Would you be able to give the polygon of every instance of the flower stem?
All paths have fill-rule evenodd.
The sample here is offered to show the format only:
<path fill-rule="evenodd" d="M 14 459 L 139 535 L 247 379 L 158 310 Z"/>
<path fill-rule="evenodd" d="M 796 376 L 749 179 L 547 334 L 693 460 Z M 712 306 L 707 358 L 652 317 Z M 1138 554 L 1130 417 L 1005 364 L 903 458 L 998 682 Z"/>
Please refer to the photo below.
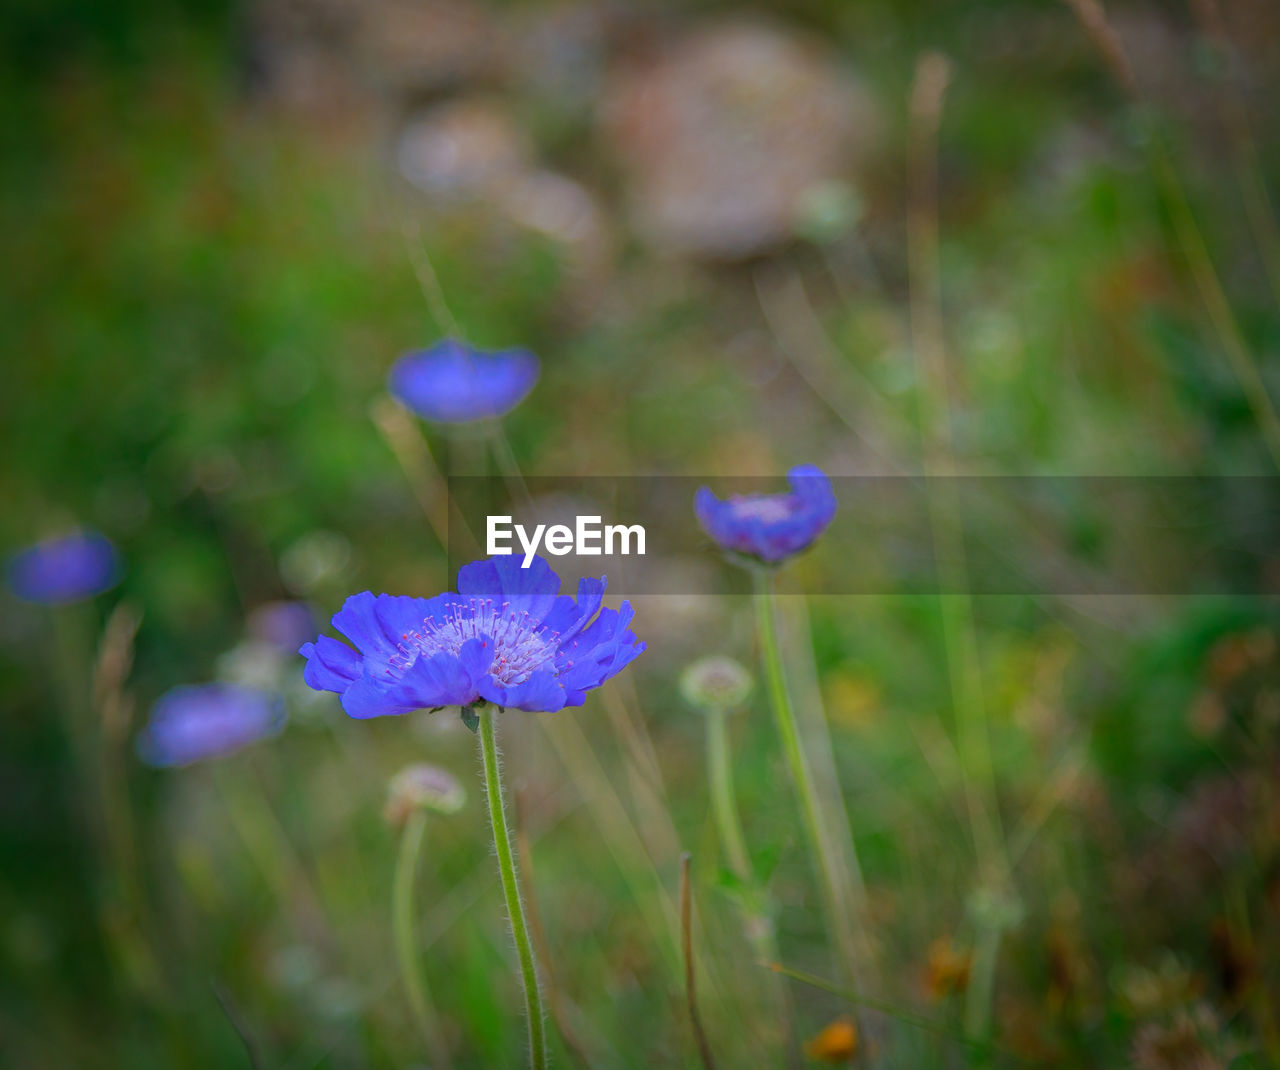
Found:
<path fill-rule="evenodd" d="M 447 1047 L 444 1043 L 420 966 L 420 958 L 414 937 L 414 886 L 426 825 L 426 813 L 416 809 L 409 817 L 402 831 L 393 887 L 392 920 L 395 946 L 402 978 L 414 1018 L 430 1050 L 433 1064 L 446 1070 L 451 1064 Z"/>
<path fill-rule="evenodd" d="M 479 708 L 479 735 L 487 801 L 512 934 L 517 950 L 525 996 L 531 1063 L 534 1070 L 545 1070 L 548 1064 L 542 1003 L 533 953 L 516 871 L 505 813 L 492 707 L 486 705 Z"/>
<path fill-rule="evenodd" d="M 753 874 L 735 802 L 728 743 L 727 714 L 724 709 L 714 708 L 707 712 L 707 743 L 708 771 L 715 820 L 730 869 L 745 887 L 753 882 Z"/>
<path fill-rule="evenodd" d="M 745 937 L 757 961 L 771 966 L 779 960 L 772 921 L 763 907 L 763 891 L 758 887 L 747 849 L 736 802 L 727 730 L 728 710 L 716 707 L 707 712 L 707 740 L 708 774 L 711 790 L 713 814 L 729 867 L 741 885 L 741 914 Z M 780 1007 L 784 1042 L 789 1064 L 794 1065 L 792 1009 L 787 989 L 774 975 L 773 993 Z"/>
<path fill-rule="evenodd" d="M 860 989 L 862 978 L 861 959 L 852 926 L 842 875 L 835 862 L 835 854 L 822 821 L 818 797 L 809 765 L 803 750 L 795 713 L 788 690 L 777 636 L 775 602 L 769 575 L 761 570 L 755 572 L 755 603 L 759 636 L 770 698 L 789 771 L 799 798 L 804 828 L 817 868 L 828 924 L 847 973 L 855 988 Z"/>

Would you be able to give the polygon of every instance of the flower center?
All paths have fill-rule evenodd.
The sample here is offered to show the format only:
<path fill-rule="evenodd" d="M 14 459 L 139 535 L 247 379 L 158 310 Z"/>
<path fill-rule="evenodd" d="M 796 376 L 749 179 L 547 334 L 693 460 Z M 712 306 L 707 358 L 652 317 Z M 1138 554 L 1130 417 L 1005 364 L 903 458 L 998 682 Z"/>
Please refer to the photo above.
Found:
<path fill-rule="evenodd" d="M 767 496 L 750 496 L 737 498 L 732 501 L 733 512 L 739 519 L 753 519 L 768 523 L 787 520 L 792 512 L 792 506 L 789 498 L 784 495 L 771 495 Z"/>
<path fill-rule="evenodd" d="M 539 619 L 531 617 L 528 611 L 513 609 L 510 602 L 495 603 L 492 599 L 476 599 L 450 604 L 443 621 L 427 618 L 419 631 L 404 634 L 400 647 L 402 658 L 392 658 L 392 664 L 402 669 L 415 651 L 428 657 L 442 652 L 456 657 L 465 643 L 477 637 L 490 642 L 494 654 L 488 672 L 505 686 L 521 683 L 538 668 L 555 669 L 553 658 L 557 648 L 558 632 L 546 630 Z"/>

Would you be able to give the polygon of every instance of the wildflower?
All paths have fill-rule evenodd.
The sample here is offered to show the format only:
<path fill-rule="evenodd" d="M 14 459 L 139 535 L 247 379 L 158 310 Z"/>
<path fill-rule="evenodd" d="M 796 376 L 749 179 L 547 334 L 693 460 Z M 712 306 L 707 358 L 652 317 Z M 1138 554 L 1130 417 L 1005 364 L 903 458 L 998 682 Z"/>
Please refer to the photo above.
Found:
<path fill-rule="evenodd" d="M 82 530 L 40 542 L 12 556 L 7 567 L 8 582 L 15 595 L 25 601 L 50 605 L 66 604 L 87 599 L 112 588 L 119 582 L 123 570 L 122 561 L 115 547 L 105 536 L 93 531 Z"/>
<path fill-rule="evenodd" d="M 299 601 L 278 601 L 264 604 L 253 610 L 248 617 L 247 626 L 249 634 L 255 639 L 266 643 L 283 653 L 292 655 L 301 643 L 316 632 L 316 616 L 307 603 Z"/>
<path fill-rule="evenodd" d="M 733 496 L 721 501 L 707 486 L 700 488 L 695 497 L 695 512 L 702 527 L 723 549 L 772 565 L 807 549 L 830 523 L 836 512 L 836 500 L 828 478 L 817 466 L 803 465 L 791 469 L 786 476 L 791 490 L 786 494 Z"/>
<path fill-rule="evenodd" d="M 582 579 L 576 598 L 559 595 L 560 579 L 542 557 L 535 557 L 527 570 L 517 555 L 502 555 L 465 565 L 458 573 L 458 594 L 447 593 L 428 599 L 365 592 L 349 597 L 332 622 L 358 649 L 323 635 L 299 650 L 308 659 L 304 678 L 312 688 L 340 693 L 344 710 L 352 717 L 366 718 L 448 706 L 471 707 L 485 703 L 528 711 L 553 711 L 585 703 L 585 693 L 616 674 L 646 648 L 629 628 L 634 612 L 625 600 L 618 611 L 600 607 L 606 580 Z"/>
<path fill-rule="evenodd" d="M 223 756 L 259 740 L 276 735 L 283 729 L 286 718 L 283 702 L 276 694 L 237 684 L 215 683 L 174 688 L 161 697 L 153 709 L 149 723 L 137 742 L 138 753 L 147 764 L 157 767 L 185 766 L 204 759 Z"/>
<path fill-rule="evenodd" d="M 454 424 L 501 417 L 518 405 L 531 391 L 539 376 L 539 362 L 534 353 L 521 349 L 488 352 L 474 349 L 459 341 L 447 339 L 427 349 L 403 356 L 392 368 L 388 379 L 391 394 L 420 417 L 432 421 Z"/>
<path fill-rule="evenodd" d="M 466 802 L 466 791 L 453 775 L 443 768 L 423 763 L 415 763 L 406 767 L 393 776 L 389 782 L 387 799 L 383 813 L 388 823 L 401 827 L 413 812 L 422 810 L 447 815 L 458 812 Z"/>
<path fill-rule="evenodd" d="M 850 1019 L 840 1018 L 828 1025 L 805 1045 L 805 1053 L 810 1059 L 831 1063 L 850 1062 L 858 1050 L 858 1030 Z"/>
<path fill-rule="evenodd" d="M 942 937 L 933 941 L 929 948 L 925 979 L 925 986 L 932 999 L 937 1000 L 965 991 L 969 983 L 972 965 L 972 953 L 958 950 L 949 937 Z"/>
<path fill-rule="evenodd" d="M 781 745 L 800 804 L 802 826 L 820 883 L 827 926 L 855 990 L 862 988 L 869 952 L 855 929 L 866 930 L 854 917 L 866 914 L 867 902 L 854 849 L 837 862 L 834 835 L 823 815 L 824 810 L 805 751 L 788 687 L 778 639 L 774 585 L 774 566 L 811 545 L 834 517 L 837 505 L 828 477 L 814 465 L 792 468 L 787 477 L 791 490 L 788 494 L 735 496 L 721 501 L 705 486 L 696 493 L 693 507 L 700 524 L 731 557 L 739 557 L 752 573 L 758 634 L 769 697 Z M 856 1023 L 849 1022 L 856 1038 Z M 837 783 L 833 797 L 840 798 Z M 846 909 L 852 899 L 853 911 Z"/>
<path fill-rule="evenodd" d="M 681 676 L 680 687 L 682 695 L 689 704 L 704 711 L 734 709 L 742 705 L 752 689 L 753 681 L 747 669 L 734 659 L 722 656 L 703 658 L 689 665 Z"/>

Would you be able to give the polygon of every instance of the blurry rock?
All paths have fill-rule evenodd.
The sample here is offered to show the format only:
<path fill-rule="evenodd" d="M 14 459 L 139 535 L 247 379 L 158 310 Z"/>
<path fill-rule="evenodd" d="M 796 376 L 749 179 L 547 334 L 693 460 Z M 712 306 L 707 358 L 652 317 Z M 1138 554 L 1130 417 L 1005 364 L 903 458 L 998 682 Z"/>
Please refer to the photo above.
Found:
<path fill-rule="evenodd" d="M 501 180 L 515 178 L 526 169 L 532 151 L 505 109 L 494 101 L 484 98 L 464 98 L 434 107 L 410 119 L 401 131 L 396 150 L 398 168 L 407 181 L 425 192 L 475 196 L 482 195 Z"/>
<path fill-rule="evenodd" d="M 465 0 L 370 0 L 358 7 L 357 46 L 362 66 L 369 78 L 406 95 L 433 93 L 482 80 L 492 74 L 500 65 L 499 34 L 485 6 Z"/>
<path fill-rule="evenodd" d="M 598 284 L 608 272 L 612 260 L 613 240 L 607 222 L 594 197 L 586 188 L 569 178 L 549 171 L 530 171 L 502 184 L 497 194 L 499 205 L 512 221 L 557 243 L 564 248 L 567 274 L 572 282 Z"/>
<path fill-rule="evenodd" d="M 798 209 L 814 187 L 841 180 L 864 158 L 874 139 L 875 113 L 870 97 L 819 43 L 755 22 L 734 20 L 711 23 L 618 71 L 607 88 L 602 118 L 605 131 L 624 167 L 634 224 L 646 240 L 673 253 L 712 259 L 739 259 L 760 253 L 791 239 Z"/>
<path fill-rule="evenodd" d="M 556 240 L 572 246 L 599 246 L 603 240 L 603 221 L 593 198 L 585 188 L 568 178 L 548 171 L 536 171 L 522 175 L 501 190 L 501 201 L 509 216 L 517 222 Z"/>
<path fill-rule="evenodd" d="M 596 97 L 604 71 L 604 54 L 608 16 L 602 5 L 591 3 L 555 4 L 551 9 L 534 8 L 513 11 L 504 23 L 503 30 L 509 42 L 507 49 L 514 77 L 521 83 L 522 88 L 558 110 L 576 112 L 590 107 Z"/>

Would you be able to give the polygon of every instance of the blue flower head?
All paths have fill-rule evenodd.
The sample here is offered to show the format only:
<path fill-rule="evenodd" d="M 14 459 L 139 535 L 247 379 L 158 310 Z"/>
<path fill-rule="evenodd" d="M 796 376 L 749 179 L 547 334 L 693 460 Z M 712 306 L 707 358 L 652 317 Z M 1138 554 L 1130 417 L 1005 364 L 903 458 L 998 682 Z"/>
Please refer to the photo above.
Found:
<path fill-rule="evenodd" d="M 606 580 L 581 579 L 576 598 L 559 594 L 560 580 L 542 557 L 534 557 L 529 568 L 521 568 L 521 555 L 503 555 L 465 565 L 458 573 L 458 593 L 445 593 L 430 599 L 365 592 L 349 597 L 332 622 L 357 648 L 324 635 L 300 648 L 307 661 L 305 680 L 312 688 L 340 693 L 344 710 L 355 719 L 450 706 L 468 707 L 482 702 L 529 711 L 551 711 L 584 704 L 585 694 L 616 674 L 646 648 L 629 628 L 634 612 L 625 600 L 617 611 L 601 606 Z"/>
<path fill-rule="evenodd" d="M 817 466 L 803 465 L 791 469 L 787 476 L 790 492 L 785 494 L 734 496 L 721 501 L 707 486 L 700 488 L 695 497 L 695 512 L 702 527 L 723 549 L 773 565 L 807 549 L 827 527 L 835 515 L 837 503 L 828 478 Z"/>
<path fill-rule="evenodd" d="M 78 531 L 37 543 L 9 558 L 7 570 L 9 586 L 17 597 L 28 602 L 56 605 L 84 600 L 110 589 L 118 583 L 124 570 L 122 560 L 112 543 L 103 535 L 90 531 Z"/>
<path fill-rule="evenodd" d="M 461 342 L 449 338 L 425 350 L 407 354 L 392 367 L 389 377 L 389 389 L 393 396 L 422 418 L 443 423 L 462 423 L 503 416 L 521 402 L 531 391 L 539 376 L 539 362 L 534 353 L 521 349 L 488 352 L 474 349 Z"/>
<path fill-rule="evenodd" d="M 287 717 L 280 696 L 259 689 L 235 684 L 215 683 L 174 688 L 161 697 L 153 709 L 148 725 L 137 741 L 138 754 L 147 764 L 157 767 L 185 766 L 201 760 L 226 755 L 256 741 L 279 734 Z"/>
<path fill-rule="evenodd" d="M 315 614 L 307 603 L 298 601 L 277 601 L 261 605 L 251 612 L 247 622 L 249 634 L 255 639 L 268 644 L 282 654 L 291 655 L 297 650 L 299 644 L 315 633 L 317 622 Z"/>

